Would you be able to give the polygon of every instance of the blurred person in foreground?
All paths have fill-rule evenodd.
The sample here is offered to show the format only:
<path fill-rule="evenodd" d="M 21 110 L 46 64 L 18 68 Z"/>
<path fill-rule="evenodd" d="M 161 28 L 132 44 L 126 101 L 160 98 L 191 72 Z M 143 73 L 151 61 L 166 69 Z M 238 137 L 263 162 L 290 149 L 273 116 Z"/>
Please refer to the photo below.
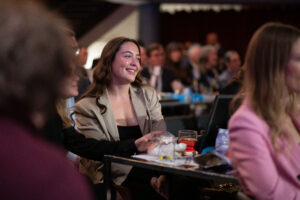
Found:
<path fill-rule="evenodd" d="M 244 67 L 244 80 L 243 87 L 236 100 L 243 98 L 242 104 L 229 121 L 229 132 L 230 140 L 229 151 L 231 160 L 237 176 L 243 188 L 245 193 L 258 200 L 277 199 L 279 200 L 300 199 L 300 119 L 300 106 L 299 102 L 300 86 L 300 30 L 292 26 L 278 23 L 267 23 L 258 29 L 253 36 L 249 44 L 246 55 Z"/>
<path fill-rule="evenodd" d="M 91 199 L 91 194 L 83 179 L 75 170 L 66 159 L 63 153 L 58 149 L 44 140 L 41 131 L 46 121 L 55 109 L 55 103 L 62 94 L 61 87 L 71 72 L 72 51 L 69 47 L 63 29 L 66 25 L 63 21 L 32 2 L 18 1 L 1 2 L 0 1 L 0 40 L 1 44 L 0 53 L 0 137 L 0 158 L 1 162 L 0 179 L 0 193 L 2 199 L 72 199 Z"/>

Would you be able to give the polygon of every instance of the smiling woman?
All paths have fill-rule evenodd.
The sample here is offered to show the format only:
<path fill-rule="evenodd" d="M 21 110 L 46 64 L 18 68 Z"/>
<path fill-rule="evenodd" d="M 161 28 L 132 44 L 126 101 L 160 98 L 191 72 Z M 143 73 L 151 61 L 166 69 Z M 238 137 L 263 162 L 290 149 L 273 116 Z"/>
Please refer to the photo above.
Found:
<path fill-rule="evenodd" d="M 78 103 L 76 103 L 74 109 L 78 124 L 78 130 L 87 137 L 112 143 L 118 141 L 128 143 L 122 148 L 123 152 L 133 154 L 136 152 L 144 152 L 153 142 L 152 138 L 166 130 L 165 122 L 161 113 L 161 108 L 155 90 L 148 86 L 143 85 L 139 72 L 141 68 L 140 59 L 140 49 L 138 43 L 134 40 L 122 37 L 118 37 L 108 42 L 102 52 L 99 63 L 96 67 L 94 73 L 94 81 Z M 150 180 L 153 175 L 147 171 L 141 171 L 127 166 L 112 164 L 112 176 L 115 184 L 125 186 L 130 192 L 134 199 L 155 199 L 157 195 L 150 185 Z M 96 189 L 103 181 L 103 162 L 98 162 L 82 158 L 81 163 L 94 183 L 97 184 Z M 140 184 L 144 187 L 140 189 Z"/>

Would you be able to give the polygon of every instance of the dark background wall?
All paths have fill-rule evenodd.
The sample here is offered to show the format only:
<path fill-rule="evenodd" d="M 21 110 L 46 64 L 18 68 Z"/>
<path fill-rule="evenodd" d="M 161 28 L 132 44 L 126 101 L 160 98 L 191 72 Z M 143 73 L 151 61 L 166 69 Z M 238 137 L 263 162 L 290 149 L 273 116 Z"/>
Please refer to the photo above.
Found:
<path fill-rule="evenodd" d="M 183 42 L 187 41 L 205 43 L 205 35 L 209 32 L 215 31 L 214 32 L 218 33 L 220 42 L 225 49 L 234 49 L 239 51 L 243 59 L 249 41 L 252 35 L 258 27 L 265 23 L 265 22 L 274 21 L 291 24 L 300 28 L 300 5 L 263 5 L 255 6 L 243 6 L 243 10 L 239 12 L 233 11 L 222 11 L 218 13 L 212 11 L 206 12 L 193 12 L 189 13 L 185 12 L 178 12 L 172 15 L 167 13 L 160 13 L 160 36 L 161 42 L 165 45 L 172 41 L 176 41 Z"/>

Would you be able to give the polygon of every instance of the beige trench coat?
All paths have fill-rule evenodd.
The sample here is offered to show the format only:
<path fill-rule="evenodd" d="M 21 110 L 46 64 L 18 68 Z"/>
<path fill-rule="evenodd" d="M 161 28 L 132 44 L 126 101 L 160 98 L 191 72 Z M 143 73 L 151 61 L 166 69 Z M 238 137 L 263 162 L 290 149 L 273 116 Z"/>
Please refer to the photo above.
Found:
<path fill-rule="evenodd" d="M 119 135 L 111 104 L 109 100 L 107 89 L 105 89 L 104 93 L 98 101 L 99 103 L 107 106 L 107 112 L 101 115 L 100 109 L 96 103 L 96 98 L 84 98 L 75 104 L 74 109 L 76 115 L 78 131 L 83 134 L 88 138 L 94 138 L 98 140 L 119 141 Z M 152 87 L 145 86 L 138 88 L 130 86 L 130 93 L 134 110 L 136 114 L 139 126 L 143 135 L 156 130 L 166 130 L 166 125 L 161 112 L 161 106 L 155 91 Z M 89 176 L 95 184 L 103 182 L 103 162 L 90 160 L 81 157 L 80 163 L 80 167 L 84 167 Z M 119 185 L 125 180 L 131 168 L 130 166 L 120 164 L 112 163 L 112 180 Z"/>

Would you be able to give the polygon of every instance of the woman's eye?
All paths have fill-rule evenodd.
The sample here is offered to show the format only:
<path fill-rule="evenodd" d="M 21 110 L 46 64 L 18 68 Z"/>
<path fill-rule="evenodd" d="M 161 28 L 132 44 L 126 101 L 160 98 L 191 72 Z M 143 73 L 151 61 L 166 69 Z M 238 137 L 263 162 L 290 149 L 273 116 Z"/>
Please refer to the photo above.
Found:
<path fill-rule="evenodd" d="M 129 55 L 125 55 L 125 58 L 131 58 L 131 56 Z"/>

